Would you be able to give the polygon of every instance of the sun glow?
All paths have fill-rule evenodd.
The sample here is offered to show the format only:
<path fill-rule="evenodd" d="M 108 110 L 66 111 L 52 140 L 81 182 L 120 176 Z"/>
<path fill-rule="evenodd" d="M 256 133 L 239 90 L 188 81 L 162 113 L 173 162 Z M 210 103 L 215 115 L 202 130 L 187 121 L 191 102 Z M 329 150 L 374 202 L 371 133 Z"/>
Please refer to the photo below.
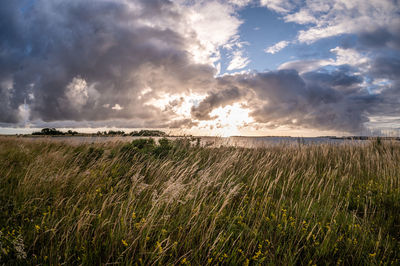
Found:
<path fill-rule="evenodd" d="M 199 128 L 208 128 L 212 134 L 217 136 L 226 137 L 237 135 L 241 135 L 241 129 L 245 127 L 254 120 L 249 116 L 250 110 L 242 106 L 242 104 L 236 103 L 235 104 L 217 108 L 212 111 L 209 116 L 214 119 L 207 121 L 200 121 Z"/>
<path fill-rule="evenodd" d="M 204 131 L 208 132 L 207 135 L 211 135 L 225 137 L 236 135 L 242 135 L 241 129 L 247 126 L 254 121 L 249 115 L 250 111 L 248 108 L 244 107 L 242 103 L 236 103 L 234 104 L 216 108 L 210 112 L 209 116 L 213 119 L 209 120 L 201 120 L 193 119 L 193 122 L 198 123 L 198 126 L 190 130 L 196 135 L 201 132 Z M 166 94 L 158 95 L 158 99 L 153 99 L 147 102 L 147 105 L 151 105 L 160 109 L 161 110 L 166 110 L 168 109 L 174 112 L 176 116 L 175 119 L 191 118 L 191 108 L 196 105 L 204 99 L 207 95 L 203 95 L 191 93 L 190 95 L 182 94 Z"/>
<path fill-rule="evenodd" d="M 202 133 L 199 132 L 207 132 L 206 135 L 211 135 L 216 136 L 227 137 L 235 135 L 242 135 L 241 130 L 254 121 L 249 115 L 250 111 L 248 108 L 244 107 L 242 103 L 236 103 L 234 104 L 216 108 L 210 112 L 209 116 L 213 119 L 209 120 L 201 120 L 193 119 L 193 122 L 198 123 L 198 126 L 191 129 L 190 131 L 197 135 Z M 161 110 L 166 110 L 168 109 L 174 112 L 176 116 L 175 120 L 191 118 L 191 108 L 196 105 L 204 99 L 207 95 L 193 94 L 188 95 L 182 94 L 165 94 L 159 95 L 157 99 L 153 99 L 146 104 L 159 108 Z"/>

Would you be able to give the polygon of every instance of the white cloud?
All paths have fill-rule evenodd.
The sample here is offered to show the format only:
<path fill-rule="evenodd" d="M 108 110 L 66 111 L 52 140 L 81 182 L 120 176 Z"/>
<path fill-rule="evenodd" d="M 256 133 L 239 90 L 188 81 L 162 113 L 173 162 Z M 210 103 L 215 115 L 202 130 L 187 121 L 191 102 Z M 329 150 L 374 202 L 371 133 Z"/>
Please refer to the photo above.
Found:
<path fill-rule="evenodd" d="M 238 50 L 234 52 L 233 53 L 233 57 L 228 67 L 227 66 L 227 70 L 231 71 L 232 70 L 236 70 L 241 69 L 246 67 L 250 62 L 249 58 L 248 58 L 243 55 L 243 51 L 239 50 Z"/>
<path fill-rule="evenodd" d="M 159 94 L 157 98 L 153 98 L 146 102 L 146 105 L 155 107 L 164 111 L 162 112 L 173 111 L 171 119 L 182 119 L 191 118 L 191 108 L 196 105 L 203 100 L 206 96 L 205 94 L 199 94 L 191 92 L 189 93 L 177 94 L 163 93 Z"/>
<path fill-rule="evenodd" d="M 331 1 L 330 8 L 322 11 L 309 4 L 307 7 L 315 20 L 315 25 L 309 29 L 300 32 L 299 39 L 302 42 L 310 43 L 322 38 L 324 38 L 344 34 L 356 33 L 375 30 L 378 28 L 386 28 L 391 26 L 392 24 L 399 23 L 399 18 L 398 13 L 400 9 L 393 1 L 381 0 L 371 0 L 373 1 L 357 0 L 348 1 L 342 0 Z M 309 1 L 314 3 L 317 1 Z"/>
<path fill-rule="evenodd" d="M 227 1 L 230 2 L 230 3 L 235 5 L 239 7 L 243 7 L 251 3 L 252 2 L 254 1 L 252 0 L 231 0 Z"/>
<path fill-rule="evenodd" d="M 100 96 L 99 92 L 95 89 L 95 83 L 94 83 L 89 86 L 88 85 L 85 79 L 83 79 L 78 76 L 78 77 L 73 78 L 71 82 L 67 85 L 65 93 L 65 95 L 68 101 L 70 106 L 74 108 L 79 110 L 90 101 L 94 101 L 95 102 Z"/>
<path fill-rule="evenodd" d="M 334 64 L 336 62 L 332 59 L 316 59 L 314 60 L 299 60 L 287 62 L 284 63 L 278 67 L 279 70 L 286 69 L 293 69 L 297 70 L 300 74 L 314 70 L 319 68 L 323 66 L 330 65 Z"/>
<path fill-rule="evenodd" d="M 123 107 L 122 107 L 118 104 L 116 104 L 110 109 L 119 111 L 123 109 Z"/>
<path fill-rule="evenodd" d="M 385 0 L 310 0 L 302 1 L 276 0 L 261 0 L 261 4 L 283 15 L 286 22 L 293 22 L 309 26 L 308 28 L 299 32 L 298 40 L 303 43 L 311 43 L 323 38 L 335 36 L 342 34 L 347 34 L 373 31 L 380 28 L 386 28 L 396 35 L 396 30 L 400 24 L 400 17 L 398 14 L 400 10 L 400 6 L 395 1 Z"/>
<path fill-rule="evenodd" d="M 221 72 L 221 63 L 219 63 L 221 62 L 217 63 L 215 67 L 216 69 L 216 75 L 218 76 Z"/>
<path fill-rule="evenodd" d="M 314 70 L 328 65 L 335 66 L 346 65 L 350 65 L 354 67 L 358 67 L 359 71 L 367 71 L 371 60 L 367 54 L 362 54 L 355 50 L 350 48 L 346 49 L 337 47 L 329 51 L 337 55 L 335 59 L 330 58 L 328 59 L 298 60 L 286 62 L 280 65 L 277 69 L 293 69 L 297 70 L 300 74 Z"/>
<path fill-rule="evenodd" d="M 29 106 L 25 103 L 24 104 L 19 106 L 18 111 L 19 109 L 19 115 L 21 119 L 22 122 L 26 125 L 28 122 L 30 115 L 30 110 Z"/>
<path fill-rule="evenodd" d="M 290 44 L 290 42 L 286 41 L 281 41 L 279 42 L 274 45 L 270 47 L 265 49 L 264 51 L 267 53 L 269 53 L 274 54 L 278 52 Z"/>
<path fill-rule="evenodd" d="M 188 7 L 187 16 L 188 24 L 184 26 L 189 26 L 189 31 L 187 27 L 183 30 L 185 35 L 190 38 L 194 31 L 197 42 L 190 42 L 188 49 L 189 53 L 193 56 L 194 61 L 198 63 L 205 63 L 212 64 L 220 59 L 219 48 L 226 44 L 237 35 L 240 26 L 243 22 L 236 16 L 234 7 L 227 3 L 223 3 L 216 1 L 209 1 L 207 2 L 200 2 Z"/>
<path fill-rule="evenodd" d="M 175 16 L 165 16 L 145 18 L 140 18 L 139 21 L 144 26 L 164 30 L 172 30 L 180 34 L 184 39 L 184 47 L 193 61 L 196 63 L 207 64 L 214 66 L 220 58 L 220 54 L 219 50 L 221 47 L 235 39 L 239 32 L 239 28 L 243 21 L 239 19 L 236 11 L 254 0 L 232 0 L 228 1 L 216 0 L 201 0 L 197 1 L 187 0 L 175 0 L 171 6 L 173 12 L 177 12 Z M 137 13 L 140 14 L 140 3 L 138 7 L 134 5 L 130 7 L 133 14 Z M 158 47 L 164 46 L 169 47 L 169 43 L 160 43 L 154 40 L 154 45 Z"/>
<path fill-rule="evenodd" d="M 295 6 L 292 0 L 260 0 L 260 4 L 269 8 L 270 9 L 280 13 L 286 13 L 293 9 Z"/>
<path fill-rule="evenodd" d="M 308 9 L 301 9 L 301 10 L 295 13 L 286 15 L 285 17 L 285 21 L 288 22 L 294 22 L 300 24 L 307 24 L 311 23 L 313 24 L 317 23 L 317 19 L 312 15 Z"/>
<path fill-rule="evenodd" d="M 338 47 L 337 47 L 330 50 L 331 52 L 336 54 L 336 65 L 340 65 L 347 64 L 354 66 L 358 66 L 366 63 L 370 60 L 367 56 L 363 55 L 354 49 L 346 49 Z"/>
<path fill-rule="evenodd" d="M 66 92 L 66 96 L 72 106 L 79 108 L 86 104 L 88 100 L 89 96 L 88 91 L 88 87 L 86 82 L 83 78 L 75 77 L 67 86 Z"/>

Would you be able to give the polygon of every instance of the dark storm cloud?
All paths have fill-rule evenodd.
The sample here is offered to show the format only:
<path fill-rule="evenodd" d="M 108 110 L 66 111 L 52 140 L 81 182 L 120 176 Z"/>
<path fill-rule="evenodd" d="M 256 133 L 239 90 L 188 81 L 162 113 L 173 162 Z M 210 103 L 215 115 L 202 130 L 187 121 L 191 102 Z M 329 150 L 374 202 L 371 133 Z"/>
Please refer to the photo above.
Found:
<path fill-rule="evenodd" d="M 165 89 L 169 92 L 186 90 L 188 86 L 199 89 L 208 84 L 215 71 L 212 67 L 191 63 L 185 50 L 188 41 L 172 29 L 143 24 L 143 20 L 174 25 L 180 23 L 181 15 L 175 12 L 171 2 L 151 0 L 141 1 L 42 1 L 38 0 L 28 7 L 25 1 L 8 1 L 0 7 L 0 83 L 12 79 L 13 86 L 9 97 L 2 97 L 9 104 L 2 104 L 1 122 L 16 122 L 17 118 L 14 114 L 18 111 L 18 107 L 27 100 L 31 110 L 31 119 L 40 119 L 45 121 L 64 120 L 105 120 L 113 118 L 134 118 L 150 119 L 154 117 L 163 118 L 156 108 L 144 105 L 139 99 L 140 91 L 147 87 L 154 88 L 153 95 Z M 118 104 L 121 108 L 111 109 Z"/>
<path fill-rule="evenodd" d="M 362 101 L 356 104 L 357 98 L 361 96 L 357 94 L 347 94 L 343 93 L 342 89 L 335 89 L 333 85 L 341 84 L 342 87 L 346 83 L 340 80 L 344 80 L 351 85 L 356 78 L 351 78 L 343 74 L 331 74 L 307 73 L 304 78 L 295 71 L 287 70 L 281 70 L 281 71 L 260 75 L 257 82 L 256 91 L 260 99 L 266 99 L 266 101 L 262 102 L 260 107 L 254 110 L 253 114 L 257 121 L 264 122 L 273 121 L 273 125 L 301 125 L 310 128 L 315 128 L 329 130 L 357 131 L 362 128 L 362 124 L 368 120 L 364 112 L 366 107 Z M 273 98 L 266 96 L 270 94 Z"/>
<path fill-rule="evenodd" d="M 218 93 L 214 92 L 194 109 L 194 114 L 204 119 L 210 119 L 208 115 L 213 108 L 230 104 L 234 99 L 238 100 L 245 98 L 251 111 L 251 115 L 258 123 L 265 123 L 272 128 L 283 125 L 332 130 L 355 132 L 362 130 L 364 122 L 369 121 L 367 116 L 370 106 L 380 101 L 378 97 L 369 95 L 366 91 L 354 90 L 355 86 L 362 82 L 361 77 L 343 73 L 326 73 L 310 72 L 300 76 L 296 70 L 281 70 L 274 72 L 247 74 L 221 77 L 219 83 L 227 87 L 231 86 L 241 91 L 233 93 L 226 93 L 227 89 L 223 90 Z M 195 113 L 200 111 L 201 116 Z"/>
<path fill-rule="evenodd" d="M 381 100 L 379 104 L 373 106 L 375 112 L 383 116 L 387 115 L 390 116 L 399 117 L 400 113 L 400 57 L 377 57 L 372 64 L 370 72 L 371 76 L 377 79 L 383 79 L 383 84 L 381 85 L 384 89 L 379 95 Z"/>
<path fill-rule="evenodd" d="M 393 57 L 379 57 L 374 60 L 372 67 L 371 73 L 376 76 L 390 79 L 399 81 L 400 79 L 400 56 L 399 58 Z"/>
<path fill-rule="evenodd" d="M 182 119 L 174 121 L 172 121 L 162 126 L 161 128 L 164 127 L 173 128 L 171 129 L 186 128 L 191 128 L 198 125 L 198 122 L 191 121 L 193 120 L 188 118 L 186 119 Z"/>
<path fill-rule="evenodd" d="M 16 123 L 18 122 L 20 118 L 18 114 L 19 112 L 10 106 L 10 92 L 6 87 L 5 89 L 0 87 L 0 122 L 9 123 Z"/>
<path fill-rule="evenodd" d="M 399 36 L 400 28 L 400 24 L 398 25 L 392 25 L 393 30 L 391 31 L 385 28 L 380 28 L 370 32 L 363 32 L 359 34 L 359 40 L 362 45 L 373 48 L 377 48 L 390 47 L 396 49 L 400 49 L 400 34 Z"/>
<path fill-rule="evenodd" d="M 303 78 L 311 81 L 317 83 L 322 86 L 332 86 L 349 87 L 362 83 L 363 79 L 359 76 L 355 75 L 350 75 L 346 73 L 339 71 L 334 71 L 333 73 L 313 72 L 306 73 L 302 75 Z"/>
<path fill-rule="evenodd" d="M 238 88 L 234 87 L 233 88 L 225 89 L 215 92 L 210 92 L 209 94 L 198 106 L 194 106 L 191 111 L 193 117 L 202 120 L 208 120 L 213 119 L 208 115 L 212 110 L 221 106 L 225 106 L 233 103 L 239 100 L 243 94 Z"/>

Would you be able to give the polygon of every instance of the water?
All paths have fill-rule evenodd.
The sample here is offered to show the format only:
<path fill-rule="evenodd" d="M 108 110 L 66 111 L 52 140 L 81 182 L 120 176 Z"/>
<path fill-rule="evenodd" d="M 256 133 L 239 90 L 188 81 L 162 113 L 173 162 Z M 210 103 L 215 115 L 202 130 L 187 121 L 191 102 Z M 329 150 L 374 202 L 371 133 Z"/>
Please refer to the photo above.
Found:
<path fill-rule="evenodd" d="M 307 145 L 320 144 L 331 144 L 354 143 L 361 143 L 366 141 L 355 140 L 333 139 L 331 138 L 317 137 L 301 138 L 291 137 L 231 137 L 227 138 L 206 138 L 201 140 L 206 143 L 206 147 L 208 143 L 214 142 L 216 146 L 232 146 L 253 148 L 268 147 L 279 145 L 296 145 L 303 144 Z"/>
<path fill-rule="evenodd" d="M 238 147 L 255 148 L 276 146 L 277 145 L 296 145 L 303 144 L 307 145 L 320 144 L 358 144 L 371 142 L 368 140 L 357 140 L 335 139 L 327 137 L 311 137 L 307 138 L 287 137 L 229 137 L 225 138 L 221 137 L 200 137 L 200 145 L 207 147 L 233 146 Z M 49 136 L 45 137 L 25 137 L 23 138 L 35 141 L 49 141 L 66 142 L 74 144 L 91 143 L 124 142 L 130 142 L 136 139 L 147 138 L 149 137 L 136 137 L 128 136 L 124 137 L 120 136 L 112 137 L 90 136 L 56 136 L 52 137 Z M 184 137 L 169 137 L 167 138 L 172 140 L 176 139 L 184 139 Z M 197 137 L 187 139 L 192 139 L 191 143 L 196 145 Z M 151 137 L 157 142 L 162 137 Z"/>

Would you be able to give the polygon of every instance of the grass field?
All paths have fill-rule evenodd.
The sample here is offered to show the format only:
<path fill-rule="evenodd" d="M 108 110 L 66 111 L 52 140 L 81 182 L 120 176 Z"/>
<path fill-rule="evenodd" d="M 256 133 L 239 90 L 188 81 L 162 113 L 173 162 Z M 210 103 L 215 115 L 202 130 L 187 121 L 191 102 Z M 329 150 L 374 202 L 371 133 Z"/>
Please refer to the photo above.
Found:
<path fill-rule="evenodd" d="M 335 145 L 331 144 L 278 146 L 259 149 L 250 149 L 229 147 L 211 148 L 198 147 L 185 140 L 161 140 L 159 145 L 150 140 L 137 140 L 131 143 L 114 143 L 73 145 L 65 143 L 44 142 L 2 137 L 0 143 L 0 262 L 8 264 L 83 264 L 88 265 L 111 264 L 166 265 L 170 264 L 213 265 L 217 264 L 250 265 L 266 264 L 281 265 L 387 264 L 400 265 L 400 143 L 374 141 L 364 145 Z"/>

